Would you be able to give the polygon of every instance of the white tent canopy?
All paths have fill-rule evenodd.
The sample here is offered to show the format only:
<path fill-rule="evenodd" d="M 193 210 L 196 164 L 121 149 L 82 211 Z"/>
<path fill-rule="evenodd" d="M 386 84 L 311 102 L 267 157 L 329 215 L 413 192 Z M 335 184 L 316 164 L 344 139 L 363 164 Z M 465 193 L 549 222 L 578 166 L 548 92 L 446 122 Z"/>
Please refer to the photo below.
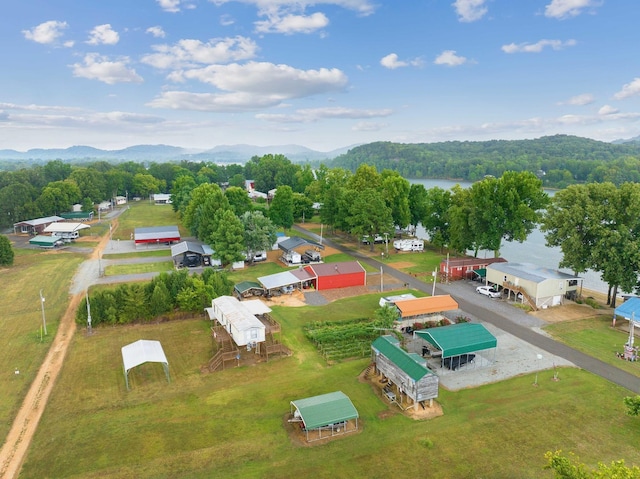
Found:
<path fill-rule="evenodd" d="M 124 373 L 127 390 L 129 390 L 128 374 L 131 369 L 147 362 L 157 362 L 162 364 L 168 381 L 170 382 L 168 366 L 168 362 L 160 342 L 155 340 L 139 340 L 121 348 L 124 368 Z"/>

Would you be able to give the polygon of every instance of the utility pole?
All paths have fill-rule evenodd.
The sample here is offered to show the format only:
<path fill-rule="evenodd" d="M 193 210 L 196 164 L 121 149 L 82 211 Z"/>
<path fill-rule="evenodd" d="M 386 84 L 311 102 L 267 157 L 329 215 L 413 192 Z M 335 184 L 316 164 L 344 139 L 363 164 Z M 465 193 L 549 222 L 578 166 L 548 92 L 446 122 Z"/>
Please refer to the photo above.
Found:
<path fill-rule="evenodd" d="M 92 333 L 92 322 L 90 309 L 90 305 L 88 296 L 88 292 L 89 291 L 85 290 L 85 294 L 87 309 L 87 314 L 88 314 L 87 318 L 87 322 L 88 328 L 87 330 L 89 335 L 93 334 Z"/>
<path fill-rule="evenodd" d="M 43 295 L 42 289 L 41 288 L 39 295 L 40 293 L 41 305 L 42 314 L 43 328 L 43 333 L 46 337 L 47 333 L 46 322 L 45 316 L 45 312 L 44 307 L 45 299 Z M 42 336 L 41 339 L 42 341 Z"/>

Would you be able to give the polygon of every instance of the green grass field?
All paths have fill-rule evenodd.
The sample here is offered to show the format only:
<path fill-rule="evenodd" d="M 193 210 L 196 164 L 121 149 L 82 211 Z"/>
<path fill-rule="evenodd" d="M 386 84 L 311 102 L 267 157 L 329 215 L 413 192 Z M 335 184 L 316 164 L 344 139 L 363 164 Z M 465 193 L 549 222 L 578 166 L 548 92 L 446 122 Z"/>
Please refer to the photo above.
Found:
<path fill-rule="evenodd" d="M 171 205 L 157 205 L 143 201 L 135 203 L 131 203 L 130 208 L 124 211 L 118 218 L 118 227 L 113 233 L 113 239 L 130 240 L 134 232 L 135 228 L 158 226 L 178 226 L 181 236 L 187 238 L 190 234 L 182 225 L 177 214 L 173 210 Z"/>
<path fill-rule="evenodd" d="M 640 362 L 631 362 L 622 360 L 616 356 L 616 352 L 622 352 L 624 345 L 627 341 L 629 333 L 621 330 L 612 328 L 612 315 L 603 315 L 595 318 L 558 323 L 546 326 L 545 330 L 558 340 L 578 350 L 640 377 Z M 621 320 L 623 324 L 628 322 Z"/>
<path fill-rule="evenodd" d="M 293 356 L 251 366 L 204 374 L 199 371 L 212 354 L 207 320 L 190 320 L 143 326 L 98 328 L 93 336 L 77 335 L 20 477 L 30 478 L 51 477 L 115 478 L 136 477 L 240 477 L 387 477 L 392 470 L 394 475 L 412 477 L 490 478 L 552 477 L 542 469 L 546 450 L 573 451 L 588 463 L 624 458 L 628 463 L 639 463 L 640 421 L 625 415 L 622 399 L 628 392 L 582 370 L 562 369 L 560 382 L 551 381 L 552 372 L 540 373 L 539 387 L 533 388 L 531 375 L 459 392 L 441 390 L 439 400 L 445 415 L 432 420 L 414 421 L 404 416 L 373 393 L 370 385 L 357 379 L 369 360 L 348 361 L 328 366 L 301 332 L 303 323 L 326 318 L 367 316 L 377 304 L 378 295 L 370 295 L 316 307 L 291 308 L 275 307 L 273 314 L 283 325 L 283 341 L 295 351 Z M 290 401 L 336 390 L 346 392 L 360 413 L 360 432 L 311 448 L 292 441 L 284 428 Z M 171 384 L 167 383 L 160 365 L 148 363 L 131 372 L 131 391 L 127 393 L 122 372 L 120 347 L 141 338 L 161 340 L 170 364 Z M 64 440 L 64 454 L 59 451 Z"/>
<path fill-rule="evenodd" d="M 142 263 L 128 264 L 110 265 L 105 268 L 105 276 L 111 276 L 120 275 L 137 274 L 153 272 L 160 272 L 171 271 L 174 269 L 174 265 L 172 261 L 160 261 L 162 262 Z"/>
<path fill-rule="evenodd" d="M 68 306 L 70 282 L 76 269 L 85 256 L 76 254 L 48 252 L 37 250 L 16 250 L 14 265 L 10 268 L 0 268 L 0 293 L 2 308 L 0 316 L 0 335 L 2 347 L 0 347 L 0 414 L 0 437 L 5 437 L 18 408 L 35 376 L 57 330 L 60 318 Z M 40 297 L 40 289 L 45 299 L 45 319 L 48 335 L 41 340 L 42 311 Z"/>

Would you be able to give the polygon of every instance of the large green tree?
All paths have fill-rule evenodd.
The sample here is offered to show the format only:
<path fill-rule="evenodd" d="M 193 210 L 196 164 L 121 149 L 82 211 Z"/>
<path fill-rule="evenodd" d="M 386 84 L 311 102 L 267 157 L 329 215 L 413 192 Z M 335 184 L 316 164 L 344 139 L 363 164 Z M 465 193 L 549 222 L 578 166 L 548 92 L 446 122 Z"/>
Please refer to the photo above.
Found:
<path fill-rule="evenodd" d="M 350 208 L 347 220 L 350 227 L 350 232 L 360 238 L 366 236 L 372 239 L 378 236 L 386 234 L 388 235 L 393 233 L 394 229 L 392 213 L 382 195 L 382 193 L 372 188 L 366 188 L 366 189 L 354 192 L 355 196 Z M 375 248 L 373 239 L 370 243 L 371 252 Z"/>
<path fill-rule="evenodd" d="M 194 236 L 203 241 L 207 241 L 217 226 L 215 220 L 215 215 L 222 211 L 227 210 L 231 211 L 229 203 L 221 189 L 218 185 L 206 183 L 198 186 L 192 190 L 189 202 L 184 212 L 183 219 L 183 223 L 191 232 Z"/>
<path fill-rule="evenodd" d="M 391 211 L 394 225 L 404 230 L 410 224 L 411 218 L 411 214 L 409 204 L 410 183 L 397 172 L 390 170 L 384 170 L 381 175 L 381 190 L 384 198 Z"/>
<path fill-rule="evenodd" d="M 237 216 L 240 216 L 247 212 L 252 210 L 252 203 L 245 189 L 240 187 L 234 186 L 229 186 L 224 193 L 227 198 L 232 209 Z"/>
<path fill-rule="evenodd" d="M 541 213 L 548 203 L 548 197 L 542 188 L 542 182 L 531 172 L 516 172 L 508 171 L 501 178 L 489 177 L 475 183 L 471 187 L 468 194 L 454 200 L 455 208 L 451 211 L 450 220 L 456 226 L 452 230 L 452 243 L 472 249 L 477 253 L 480 249 L 492 250 L 497 258 L 503 240 L 523 242 L 540 221 Z M 454 238 L 453 230 L 465 238 L 472 238 L 471 245 L 465 240 Z M 460 194 L 459 188 L 454 194 Z M 468 233 L 461 229 L 466 228 Z"/>
<path fill-rule="evenodd" d="M 276 228 L 270 219 L 264 216 L 262 212 L 258 211 L 246 211 L 240 218 L 244 232 L 244 243 L 246 250 L 247 257 L 252 261 L 252 253 L 265 250 L 270 250 L 277 240 L 277 232 Z"/>
<path fill-rule="evenodd" d="M 609 285 L 608 303 L 615 308 L 618 287 L 627 293 L 637 288 L 640 271 L 640 217 L 636 214 L 640 207 L 640 183 L 625 183 L 618 188 L 612 183 L 592 183 L 583 185 L 573 185 L 555 194 L 543 218 L 542 226 L 548 246 L 559 246 L 563 256 L 560 266 L 570 268 L 577 273 L 583 272 L 589 269 L 600 272 L 602 280 Z"/>
<path fill-rule="evenodd" d="M 422 224 L 429 235 L 430 241 L 433 245 L 440 247 L 450 244 L 451 233 L 449 219 L 450 209 L 452 205 L 452 195 L 450 190 L 447 190 L 437 187 L 426 190 L 424 201 L 424 215 L 421 220 Z"/>
<path fill-rule="evenodd" d="M 269 211 L 269 216 L 275 225 L 288 229 L 293 225 L 294 219 L 294 210 L 293 191 L 291 187 L 286 185 L 278 187 L 270 206 Z"/>
<path fill-rule="evenodd" d="M 212 246 L 214 250 L 213 256 L 221 261 L 224 266 L 245 259 L 244 230 L 242 222 L 229 208 L 226 209 L 220 209 L 215 213 L 214 222 L 215 226 L 209 238 L 209 242 Z"/>
<path fill-rule="evenodd" d="M 0 235 L 0 266 L 11 266 L 14 261 L 14 252 L 11 243 L 7 237 L 8 236 Z"/>
<path fill-rule="evenodd" d="M 422 223 L 427 214 L 427 191 L 423 184 L 413 183 L 410 187 L 408 200 L 410 213 L 410 224 L 415 232 L 418 225 Z"/>

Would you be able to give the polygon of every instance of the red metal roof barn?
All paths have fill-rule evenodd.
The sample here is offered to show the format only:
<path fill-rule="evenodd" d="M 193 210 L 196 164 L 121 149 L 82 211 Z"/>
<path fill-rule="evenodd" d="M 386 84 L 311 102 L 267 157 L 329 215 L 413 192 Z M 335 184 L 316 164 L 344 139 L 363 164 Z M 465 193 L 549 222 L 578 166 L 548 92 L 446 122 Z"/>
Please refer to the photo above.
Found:
<path fill-rule="evenodd" d="M 349 262 L 329 263 L 308 265 L 303 268 L 312 275 L 316 277 L 315 286 L 317 290 L 324 290 L 356 286 L 366 286 L 366 272 L 362 266 L 358 261 L 351 261 Z"/>

